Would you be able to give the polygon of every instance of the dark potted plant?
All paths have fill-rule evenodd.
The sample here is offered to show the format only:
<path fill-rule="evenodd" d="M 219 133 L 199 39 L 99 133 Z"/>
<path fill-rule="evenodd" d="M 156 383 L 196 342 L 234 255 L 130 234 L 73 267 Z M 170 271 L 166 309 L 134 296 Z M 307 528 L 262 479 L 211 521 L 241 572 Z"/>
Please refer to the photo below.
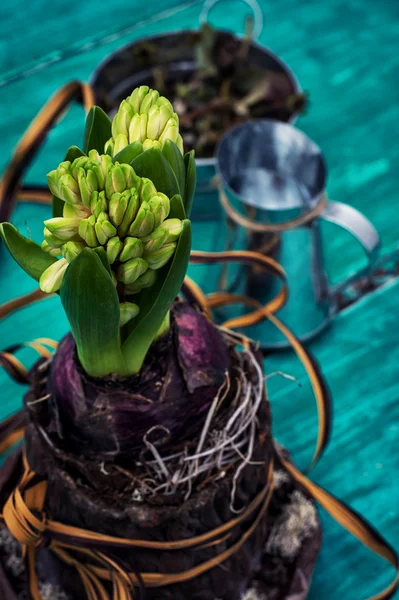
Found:
<path fill-rule="evenodd" d="M 30 373 L 31 388 L 25 399 L 26 425 L 24 456 L 15 453 L 1 472 L 0 493 L 6 549 L 0 544 L 0 557 L 14 551 L 7 530 L 23 544 L 27 561 L 26 571 L 10 577 L 17 595 L 24 588 L 32 599 L 44 598 L 44 586 L 51 586 L 50 598 L 129 600 L 139 594 L 148 599 L 239 600 L 273 592 L 275 599 L 304 598 L 320 543 L 320 529 L 314 507 L 283 468 L 272 439 L 269 409 L 258 355 L 250 345 L 239 346 L 240 338 L 220 329 L 196 308 L 178 299 L 190 254 L 190 213 L 195 184 L 194 152 L 184 155 L 173 106 L 156 91 L 141 87 L 123 101 L 112 123 L 101 109 L 94 107 L 87 117 L 84 152 L 72 146 L 62 163 L 47 176 L 53 196 L 53 218 L 46 220 L 42 247 L 25 238 L 9 222 L 1 225 L 2 238 L 19 265 L 40 283 L 42 291 L 59 293 L 72 330 L 61 342 L 53 360 L 39 360 Z M 294 543 L 287 554 L 284 538 L 295 535 L 286 525 L 291 510 L 299 510 Z"/>
<path fill-rule="evenodd" d="M 215 148 L 223 133 L 232 127 L 247 120 L 266 117 L 292 123 L 306 104 L 306 98 L 290 68 L 270 50 L 255 42 L 253 38 L 253 19 L 247 18 L 246 35 L 242 38 L 222 29 L 215 29 L 205 22 L 198 30 L 187 30 L 157 35 L 135 41 L 114 52 L 101 63 L 92 76 L 91 81 L 97 102 L 111 117 L 115 114 L 120 102 L 132 87 L 142 85 L 154 86 L 172 101 L 180 120 L 180 131 L 186 148 L 195 150 L 198 173 L 198 193 L 211 192 L 206 202 L 195 208 L 195 212 L 203 218 L 218 214 L 218 207 L 211 181 L 215 174 Z"/>

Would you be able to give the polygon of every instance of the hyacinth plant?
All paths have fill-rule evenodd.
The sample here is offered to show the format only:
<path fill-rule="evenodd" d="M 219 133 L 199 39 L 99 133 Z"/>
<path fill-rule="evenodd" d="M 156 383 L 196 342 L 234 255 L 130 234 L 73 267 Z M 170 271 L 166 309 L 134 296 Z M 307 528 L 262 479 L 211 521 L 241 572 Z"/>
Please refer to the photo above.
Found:
<path fill-rule="evenodd" d="M 262 385 L 263 375 L 255 356 L 247 359 L 236 351 L 234 338 L 224 333 L 196 307 L 177 298 L 187 269 L 191 243 L 189 216 L 195 184 L 195 166 L 193 153 L 183 156 L 177 118 L 169 102 L 144 86 L 123 102 L 112 123 L 100 108 L 93 108 L 87 118 L 83 151 L 70 147 L 64 161 L 47 176 L 53 196 L 53 217 L 44 222 L 44 239 L 40 245 L 26 239 L 9 223 L 1 225 L 2 237 L 16 261 L 50 293 L 59 293 L 72 330 L 61 341 L 52 359 L 41 358 L 29 372 L 29 388 L 24 402 L 26 464 L 46 482 L 44 514 L 56 523 L 123 540 L 94 546 L 78 541 L 78 577 L 73 577 L 68 552 L 74 557 L 75 533 L 62 544 L 62 554 L 58 553 L 51 533 L 37 555 L 29 548 L 30 571 L 66 590 L 69 598 L 133 598 L 131 574 L 137 575 L 139 587 L 144 576 L 191 572 L 215 560 L 215 542 L 185 548 L 186 540 L 207 536 L 221 526 L 221 515 L 234 515 L 230 507 L 236 495 L 240 503 L 234 513 L 250 505 L 264 486 L 273 456 L 269 412 Z M 230 575 L 228 589 L 221 569 L 208 569 L 194 577 L 145 589 L 147 600 L 183 600 L 200 595 L 206 600 L 224 596 L 237 600 L 259 562 L 265 542 L 264 526 L 259 527 L 248 542 L 223 562 Z M 92 566 L 98 560 L 104 576 L 104 593 L 88 574 L 103 578 Z M 246 539 L 248 524 L 245 518 L 232 539 Z M 125 540 L 155 544 L 153 549 L 120 542 Z M 164 546 L 158 551 L 159 542 L 173 547 L 172 557 Z M 184 547 L 177 551 L 172 545 L 181 538 Z M 216 542 L 226 544 L 226 536 Z"/>
<path fill-rule="evenodd" d="M 48 174 L 48 184 L 53 196 L 52 217 L 44 222 L 44 238 L 41 246 L 24 237 L 8 222 L 0 226 L 1 235 L 14 258 L 27 273 L 39 282 L 42 290 L 48 293 L 59 293 L 70 324 L 80 363 L 89 376 L 104 377 L 110 374 L 125 376 L 139 372 L 151 343 L 169 329 L 169 310 L 181 287 L 187 268 L 191 243 L 190 212 L 195 186 L 195 163 L 192 151 L 184 156 L 177 116 L 168 100 L 146 86 L 140 86 L 122 103 L 112 122 L 99 107 L 93 107 L 87 117 L 82 151 L 75 145 L 69 149 L 63 162 Z"/>

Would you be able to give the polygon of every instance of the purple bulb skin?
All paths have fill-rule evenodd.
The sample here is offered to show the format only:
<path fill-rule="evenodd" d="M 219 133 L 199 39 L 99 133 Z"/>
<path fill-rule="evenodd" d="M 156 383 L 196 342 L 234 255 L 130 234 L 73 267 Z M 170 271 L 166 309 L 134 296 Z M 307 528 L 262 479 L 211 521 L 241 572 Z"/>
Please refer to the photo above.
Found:
<path fill-rule="evenodd" d="M 128 458 L 138 453 L 143 447 L 143 438 L 150 429 L 157 426 L 167 428 L 154 430 L 150 439 L 160 447 L 163 439 L 169 444 L 182 442 L 199 433 L 211 403 L 232 367 L 233 348 L 229 347 L 217 329 L 201 312 L 178 300 L 173 306 L 171 314 L 171 327 L 168 333 L 152 345 L 140 373 L 129 377 L 109 376 L 101 379 L 88 376 L 79 363 L 73 338 L 70 333 L 61 341 L 52 365 L 49 381 L 49 390 L 52 394 L 51 415 L 53 422 L 57 424 L 64 448 L 69 451 L 87 456 L 108 459 L 113 457 Z"/>

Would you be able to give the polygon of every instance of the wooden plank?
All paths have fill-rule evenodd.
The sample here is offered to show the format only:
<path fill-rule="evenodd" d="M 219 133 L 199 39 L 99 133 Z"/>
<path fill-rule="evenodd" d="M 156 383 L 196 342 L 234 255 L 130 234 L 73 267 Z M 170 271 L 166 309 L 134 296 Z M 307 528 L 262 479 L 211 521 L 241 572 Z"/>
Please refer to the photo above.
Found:
<path fill-rule="evenodd" d="M 324 149 L 329 164 L 329 193 L 333 199 L 347 202 L 363 211 L 375 224 L 382 235 L 386 252 L 397 244 L 398 166 L 396 102 L 399 61 L 395 48 L 399 30 L 396 3 L 375 3 L 370 0 L 320 2 L 285 0 L 265 6 L 265 29 L 260 39 L 288 62 L 311 97 L 309 111 L 297 124 Z M 398 283 L 384 288 L 341 314 L 331 329 L 311 345 L 327 377 L 335 402 L 335 420 L 332 444 L 314 475 L 315 479 L 369 517 L 395 546 L 399 546 L 399 527 L 397 517 L 399 450 L 398 422 L 399 416 L 397 365 L 399 357 L 397 311 Z M 112 20 L 107 8 L 89 1 L 82 12 L 65 15 L 64 0 L 57 0 L 51 14 L 43 0 L 34 3 L 17 15 L 9 0 L 1 7 L 0 29 L 1 81 L 53 52 L 81 48 L 79 53 L 1 88 L 0 136 L 3 142 L 0 170 L 29 122 L 55 88 L 75 77 L 86 80 L 99 61 L 111 51 L 135 37 L 177 28 L 198 26 L 199 3 L 179 13 L 88 50 L 81 49 L 87 42 L 125 25 L 125 13 L 112 14 Z M 316 572 L 310 600 L 363 599 L 387 583 L 388 570 L 324 516 L 325 529 L 323 550 Z M 316 419 L 310 388 L 297 361 L 289 352 L 271 356 L 264 366 L 267 373 L 280 369 L 299 378 L 303 388 L 277 377 L 269 381 L 276 436 L 293 451 L 295 459 L 304 467 L 310 457 L 315 433 Z M 0 323 L 0 347 L 46 334 L 58 339 L 69 329 L 58 298 L 53 298 L 15 315 Z M 66 147 L 82 139 L 82 110 L 76 107 L 54 131 L 28 176 L 30 182 L 44 182 L 44 174 L 61 159 Z M 326 257 L 332 277 L 337 281 L 362 264 L 361 251 L 348 235 L 326 224 Z M 0 303 L 36 286 L 16 268 L 2 247 L 0 259 Z M 42 220 L 48 216 L 48 208 L 25 204 L 18 207 L 12 218 L 16 225 L 39 241 Z M 198 249 L 223 248 L 222 223 L 194 223 L 194 247 Z M 2 370 L 0 378 L 2 393 L 1 416 L 5 416 L 20 406 L 23 388 L 11 382 Z M 246 7 L 227 11 L 222 4 L 213 13 L 212 20 L 229 29 L 240 30 Z M 218 272 L 201 266 L 189 270 L 201 285 L 213 290 Z M 88 16 L 96 5 L 96 33 L 88 35 Z M 28 350 L 25 358 L 31 362 L 34 355 Z M 59 24 L 69 24 L 60 33 Z"/>
<path fill-rule="evenodd" d="M 1 79 L 8 79 L 19 75 L 31 69 L 36 69 L 64 60 L 74 53 L 80 54 L 88 48 L 103 45 L 121 38 L 124 32 L 133 31 L 143 22 L 143 26 L 156 22 L 164 15 L 181 5 L 190 4 L 198 4 L 201 0 L 164 0 L 157 10 L 151 3 L 144 3 L 137 0 L 120 0 L 117 5 L 107 2 L 87 2 L 76 7 L 67 0 L 59 0 L 50 4 L 45 0 L 36 0 L 25 5 L 23 11 L 17 11 L 11 1 L 2 5 L 0 16 L 0 39 L 5 41 L 4 52 L 0 53 L 0 67 Z"/>
<path fill-rule="evenodd" d="M 399 389 L 397 366 L 399 359 L 397 305 L 399 281 L 384 287 L 341 314 L 328 331 L 310 346 L 319 361 L 332 393 L 334 404 L 334 423 L 331 444 L 311 478 L 351 505 L 375 525 L 397 549 L 399 542 L 399 526 L 397 515 L 399 484 L 396 474 L 399 468 Z M 317 567 L 310 598 L 327 600 L 365 598 L 382 589 L 391 574 L 388 568 L 323 514 L 324 540 L 322 554 Z M 294 458 L 304 468 L 310 460 L 316 436 L 316 414 L 310 386 L 302 368 L 290 351 L 274 355 L 265 361 L 265 373 L 281 370 L 297 378 L 302 387 L 276 376 L 268 381 L 268 385 L 274 422 L 274 432 L 278 440 L 291 450 Z"/>

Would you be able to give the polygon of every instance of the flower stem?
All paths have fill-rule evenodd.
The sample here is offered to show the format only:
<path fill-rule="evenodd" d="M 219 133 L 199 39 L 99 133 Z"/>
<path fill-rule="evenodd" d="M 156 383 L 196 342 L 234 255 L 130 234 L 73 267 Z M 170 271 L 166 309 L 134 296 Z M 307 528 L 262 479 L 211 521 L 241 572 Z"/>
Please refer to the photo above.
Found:
<path fill-rule="evenodd" d="M 170 328 L 170 310 L 169 310 L 166 315 L 163 321 L 161 326 L 158 331 L 156 338 L 157 339 L 161 338 L 160 337 L 168 332 Z"/>

